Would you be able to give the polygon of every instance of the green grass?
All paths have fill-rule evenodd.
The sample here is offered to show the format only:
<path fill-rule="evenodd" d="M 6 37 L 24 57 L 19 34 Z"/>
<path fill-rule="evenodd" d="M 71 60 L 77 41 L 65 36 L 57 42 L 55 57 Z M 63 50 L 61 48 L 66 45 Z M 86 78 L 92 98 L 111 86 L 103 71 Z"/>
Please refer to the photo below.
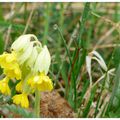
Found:
<path fill-rule="evenodd" d="M 119 43 L 120 37 L 120 27 L 115 25 L 119 22 L 120 16 L 119 12 L 120 4 L 118 3 L 36 3 L 38 4 L 30 3 L 16 3 L 14 8 L 18 11 L 11 17 L 7 20 L 5 20 L 5 16 L 11 13 L 11 6 L 14 4 L 8 3 L 5 4 L 1 3 L 0 8 L 0 55 L 4 52 L 6 44 L 8 50 L 12 43 L 18 36 L 22 35 L 25 28 L 27 24 L 28 24 L 28 28 L 26 34 L 30 33 L 34 34 L 38 37 L 40 42 L 47 45 L 50 51 L 52 58 L 52 62 L 49 74 L 53 81 L 55 90 L 58 90 L 62 97 L 64 97 L 70 105 L 78 117 L 107 117 L 120 117 L 120 94 L 119 96 L 120 88 L 119 82 L 120 66 L 120 41 Z M 86 57 L 92 50 L 96 50 L 103 58 L 109 70 L 115 68 L 114 76 L 110 77 L 109 84 L 109 88 L 106 88 L 106 77 L 97 84 L 89 91 L 90 83 L 88 74 L 86 68 Z M 107 71 L 103 71 L 98 63 L 92 60 L 92 82 L 93 84 L 101 77 L 104 72 L 107 76 Z M 35 7 L 29 24 L 27 22 L 33 6 Z M 9 35 L 8 43 L 6 43 L 6 39 L 8 35 L 8 29 L 11 24 L 12 26 Z M 105 99 L 107 95 L 110 95 L 110 102 L 105 103 L 104 99 Z M 85 98 L 86 92 L 90 92 L 90 96 Z M 24 8 L 21 12 L 20 10 L 22 6 Z M 102 111 L 102 104 L 104 108 L 106 108 Z M 0 71 L 1 75 L 2 73 L 1 69 Z M 11 103 L 11 100 L 8 102 Z"/>

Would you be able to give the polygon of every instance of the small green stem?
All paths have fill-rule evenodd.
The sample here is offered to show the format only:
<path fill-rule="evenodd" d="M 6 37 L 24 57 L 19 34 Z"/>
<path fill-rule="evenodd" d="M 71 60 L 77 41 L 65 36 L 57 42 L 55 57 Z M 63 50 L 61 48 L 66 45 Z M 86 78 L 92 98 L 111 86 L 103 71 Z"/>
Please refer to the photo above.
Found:
<path fill-rule="evenodd" d="M 38 118 L 40 117 L 40 93 L 37 89 L 35 92 L 35 107 L 34 105 L 35 109 L 34 107 L 35 116 Z"/>

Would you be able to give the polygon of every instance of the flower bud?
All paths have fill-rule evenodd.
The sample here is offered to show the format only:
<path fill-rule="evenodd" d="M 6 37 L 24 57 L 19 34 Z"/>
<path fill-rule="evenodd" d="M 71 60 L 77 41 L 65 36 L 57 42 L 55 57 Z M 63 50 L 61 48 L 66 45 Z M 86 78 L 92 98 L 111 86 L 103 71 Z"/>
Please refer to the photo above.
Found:
<path fill-rule="evenodd" d="M 51 61 L 51 57 L 47 47 L 48 46 L 44 46 L 40 53 L 39 54 L 35 63 L 34 72 L 39 72 L 37 71 L 41 72 L 45 72 L 46 75 L 48 73 Z"/>
<path fill-rule="evenodd" d="M 12 49 L 18 52 L 19 50 L 19 52 L 26 48 L 29 44 L 30 42 L 31 35 L 27 34 L 29 35 L 21 35 L 18 39 L 14 41 L 11 47 L 11 49 Z"/>
<path fill-rule="evenodd" d="M 33 48 L 33 44 L 32 42 L 24 53 L 18 56 L 18 60 L 20 64 L 23 64 L 30 56 L 32 52 Z"/>
<path fill-rule="evenodd" d="M 37 51 L 36 47 L 34 47 L 30 56 L 26 63 L 26 66 L 29 66 L 32 70 L 33 68 L 33 66 L 35 62 L 38 55 L 38 51 Z"/>

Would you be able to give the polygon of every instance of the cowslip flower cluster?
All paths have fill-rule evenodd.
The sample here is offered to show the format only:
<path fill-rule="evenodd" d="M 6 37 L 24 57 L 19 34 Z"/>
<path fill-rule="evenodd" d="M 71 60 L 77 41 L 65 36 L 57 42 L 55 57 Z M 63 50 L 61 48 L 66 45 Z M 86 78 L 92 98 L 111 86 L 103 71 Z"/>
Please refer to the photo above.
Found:
<path fill-rule="evenodd" d="M 40 92 L 43 91 L 51 91 L 53 88 L 53 84 L 51 79 L 47 76 L 49 69 L 51 61 L 51 59 L 50 54 L 46 45 L 42 46 L 42 45 L 38 40 L 36 36 L 32 34 L 28 34 L 26 35 L 22 35 L 14 41 L 12 45 L 11 46 L 10 53 L 6 52 L 5 52 L 1 55 L 0 56 L 0 66 L 3 70 L 3 74 L 6 76 L 1 80 L 0 81 L 0 91 L 2 94 L 9 95 L 11 94 L 11 91 L 9 85 L 9 80 L 13 80 L 14 79 L 19 81 L 17 85 L 15 87 L 16 91 L 19 93 L 12 97 L 13 101 L 16 105 L 21 105 L 21 107 L 28 108 L 29 106 L 28 94 L 33 94 L 36 90 Z"/>

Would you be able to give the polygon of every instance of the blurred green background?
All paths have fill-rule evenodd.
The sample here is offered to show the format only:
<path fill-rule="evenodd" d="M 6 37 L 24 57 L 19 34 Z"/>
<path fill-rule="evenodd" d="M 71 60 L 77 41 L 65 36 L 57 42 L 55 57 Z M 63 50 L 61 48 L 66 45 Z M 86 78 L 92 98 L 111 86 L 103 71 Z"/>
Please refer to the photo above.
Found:
<path fill-rule="evenodd" d="M 119 82 L 120 75 L 119 77 L 120 50 L 119 46 L 120 36 L 120 3 L 0 3 L 0 52 L 2 55 L 3 51 L 9 51 L 9 48 L 13 41 L 17 39 L 20 35 L 25 34 L 35 34 L 43 45 L 47 45 L 52 57 L 52 65 L 51 63 L 49 74 L 52 79 L 54 83 L 55 90 L 59 92 L 68 102 L 75 112 L 77 117 L 120 117 L 120 95 L 119 91 L 120 87 Z M 115 78 L 110 78 L 109 88 L 105 88 L 104 85 L 105 80 L 96 85 L 90 92 L 90 96 L 84 97 L 88 90 L 89 84 L 89 78 L 85 68 L 85 58 L 90 51 L 95 50 L 99 52 L 105 61 L 109 69 L 116 68 Z M 93 83 L 101 76 L 101 72 L 99 66 L 94 61 L 93 63 L 94 69 L 92 69 Z M 108 102 L 104 101 L 108 97 Z M 109 100 L 111 101 L 109 106 Z M 112 96 L 111 98 L 107 95 Z"/>

